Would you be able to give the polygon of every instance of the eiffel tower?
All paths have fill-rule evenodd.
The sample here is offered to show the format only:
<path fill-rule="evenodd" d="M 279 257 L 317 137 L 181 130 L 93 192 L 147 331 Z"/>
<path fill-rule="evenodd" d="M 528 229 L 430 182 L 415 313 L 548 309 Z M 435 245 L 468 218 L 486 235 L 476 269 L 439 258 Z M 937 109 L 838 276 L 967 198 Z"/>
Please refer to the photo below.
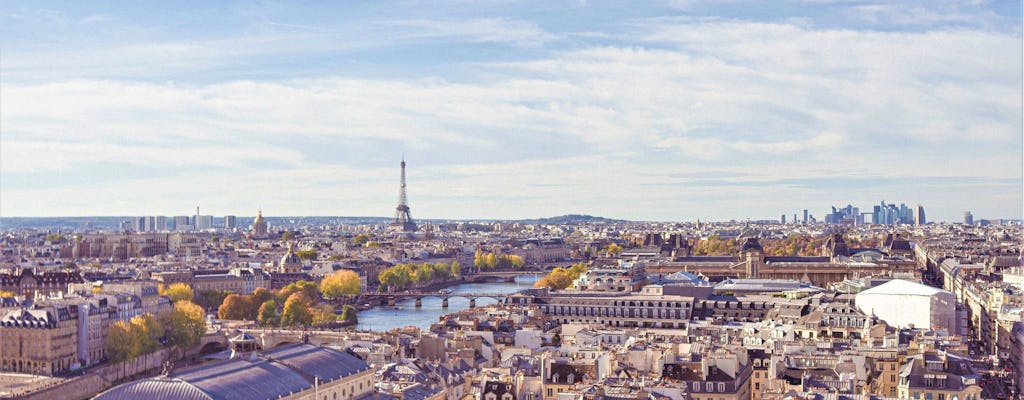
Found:
<path fill-rule="evenodd" d="M 391 226 L 393 229 L 403 232 L 414 232 L 418 229 L 410 214 L 410 208 L 407 202 L 405 171 L 406 164 L 403 157 L 401 164 L 401 175 L 399 197 L 399 202 L 395 212 L 395 218 Z"/>

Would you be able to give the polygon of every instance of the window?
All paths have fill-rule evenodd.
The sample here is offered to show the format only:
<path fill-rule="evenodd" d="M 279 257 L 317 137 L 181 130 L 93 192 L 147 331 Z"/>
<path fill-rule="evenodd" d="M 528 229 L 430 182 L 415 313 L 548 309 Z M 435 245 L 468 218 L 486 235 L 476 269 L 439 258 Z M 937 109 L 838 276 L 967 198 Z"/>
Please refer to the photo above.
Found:
<path fill-rule="evenodd" d="M 721 392 L 725 392 L 725 383 L 720 382 L 719 384 L 718 382 L 718 391 Z"/>

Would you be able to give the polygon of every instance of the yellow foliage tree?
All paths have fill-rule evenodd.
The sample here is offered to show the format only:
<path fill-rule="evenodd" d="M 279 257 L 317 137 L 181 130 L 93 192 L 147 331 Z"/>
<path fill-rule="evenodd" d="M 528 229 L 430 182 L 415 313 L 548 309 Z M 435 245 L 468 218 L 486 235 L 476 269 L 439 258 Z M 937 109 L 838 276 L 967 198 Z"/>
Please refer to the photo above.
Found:
<path fill-rule="evenodd" d="M 354 272 L 350 270 L 339 270 L 323 278 L 321 282 L 319 288 L 324 297 L 331 299 L 335 299 L 342 296 L 355 296 L 361 293 L 361 286 L 360 277 Z"/>
<path fill-rule="evenodd" d="M 168 296 L 172 302 L 185 301 L 191 302 L 196 298 L 193 289 L 188 284 L 182 283 L 175 283 L 166 287 L 160 295 Z"/>

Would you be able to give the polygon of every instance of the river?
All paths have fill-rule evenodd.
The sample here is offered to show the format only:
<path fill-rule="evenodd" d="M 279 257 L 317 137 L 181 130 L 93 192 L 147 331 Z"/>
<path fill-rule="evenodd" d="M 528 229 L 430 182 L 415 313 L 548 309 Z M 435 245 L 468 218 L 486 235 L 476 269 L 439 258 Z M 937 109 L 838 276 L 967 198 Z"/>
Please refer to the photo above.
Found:
<path fill-rule="evenodd" d="M 379 306 L 358 312 L 358 323 L 355 328 L 361 330 L 386 331 L 393 328 L 411 325 L 426 329 L 443 315 L 456 312 L 469 307 L 469 300 L 461 297 L 449 297 L 449 308 L 442 308 L 440 297 L 428 297 L 422 299 L 422 307 L 416 307 L 414 298 L 401 301 L 396 304 L 399 309 L 389 309 L 383 306 Z M 448 287 L 453 293 L 512 293 L 531 287 L 540 276 L 518 276 L 515 282 L 466 283 Z M 495 304 L 496 300 L 488 298 L 479 298 L 475 300 L 477 306 Z"/>

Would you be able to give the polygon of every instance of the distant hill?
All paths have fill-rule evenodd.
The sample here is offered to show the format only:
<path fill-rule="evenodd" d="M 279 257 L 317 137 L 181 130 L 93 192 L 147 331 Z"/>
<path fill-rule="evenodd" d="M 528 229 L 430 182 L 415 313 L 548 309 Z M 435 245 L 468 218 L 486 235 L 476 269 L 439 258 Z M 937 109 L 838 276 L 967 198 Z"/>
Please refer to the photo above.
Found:
<path fill-rule="evenodd" d="M 629 221 L 623 220 L 611 219 L 602 217 L 587 215 L 569 214 L 560 216 L 536 219 L 518 220 L 515 222 L 537 224 L 575 224 L 598 223 L 623 223 Z"/>

